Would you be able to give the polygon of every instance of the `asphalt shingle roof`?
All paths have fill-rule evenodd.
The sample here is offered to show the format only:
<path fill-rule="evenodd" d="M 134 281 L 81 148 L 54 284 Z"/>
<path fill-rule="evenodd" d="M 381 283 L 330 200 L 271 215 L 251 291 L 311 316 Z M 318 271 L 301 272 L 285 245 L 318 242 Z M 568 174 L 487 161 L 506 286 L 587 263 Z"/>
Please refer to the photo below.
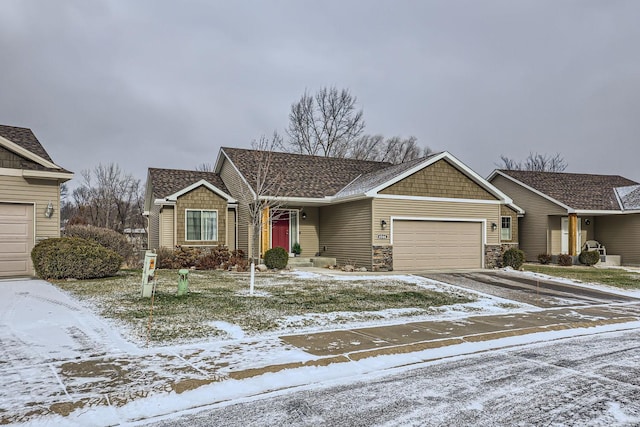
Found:
<path fill-rule="evenodd" d="M 539 191 L 573 209 L 588 210 L 621 210 L 614 190 L 619 187 L 638 185 L 638 183 L 623 177 L 615 175 L 603 175 L 549 172 L 520 171 L 512 170 L 500 170 L 500 172 L 511 177 L 524 184 Z"/>
<path fill-rule="evenodd" d="M 0 136 L 14 143 L 24 149 L 50 162 L 55 164 L 47 152 L 31 130 L 32 129 L 5 125 L 0 125 Z M 16 154 L 15 155 L 24 159 L 21 163 L 21 169 L 38 170 L 54 170 L 58 172 L 70 172 L 62 168 L 58 169 L 45 167 L 40 164 Z"/>
<path fill-rule="evenodd" d="M 634 186 L 620 187 L 616 189 L 616 190 L 620 199 L 625 210 L 640 210 L 640 185 L 632 185 Z"/>
<path fill-rule="evenodd" d="M 281 192 L 278 196 L 285 197 L 299 197 L 322 198 L 326 196 L 333 196 L 359 176 L 392 167 L 391 163 L 367 161 L 351 159 L 314 156 L 308 155 L 277 152 L 271 152 L 271 170 L 274 171 L 271 175 L 282 181 Z M 254 188 L 256 184 L 256 172 L 261 156 L 254 150 L 224 147 L 223 151 Z"/>
<path fill-rule="evenodd" d="M 228 190 L 219 175 L 213 172 L 208 172 L 188 170 L 170 169 L 148 168 L 149 177 L 153 190 L 153 199 L 165 198 L 201 180 L 205 180 L 227 194 L 229 194 Z"/>

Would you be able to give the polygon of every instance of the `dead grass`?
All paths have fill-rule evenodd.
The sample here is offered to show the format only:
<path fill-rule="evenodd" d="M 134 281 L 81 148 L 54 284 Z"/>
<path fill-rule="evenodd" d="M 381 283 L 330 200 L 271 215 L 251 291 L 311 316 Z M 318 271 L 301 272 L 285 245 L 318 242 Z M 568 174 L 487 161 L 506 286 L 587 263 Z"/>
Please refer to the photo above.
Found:
<path fill-rule="evenodd" d="M 259 275 L 256 280 L 257 296 L 248 296 L 248 275 L 215 271 L 193 271 L 189 277 L 189 295 L 177 297 L 177 272 L 173 270 L 159 270 L 156 277 L 157 281 L 150 341 L 155 344 L 170 344 L 199 339 L 226 336 L 225 332 L 217 328 L 213 323 L 221 321 L 240 326 L 244 332 L 250 335 L 294 327 L 306 328 L 327 323 L 328 319 L 336 324 L 382 318 L 381 310 L 398 309 L 397 317 L 408 317 L 431 312 L 437 307 L 473 301 L 469 296 L 428 290 L 413 284 L 387 278 L 351 281 L 325 279 L 305 279 L 286 274 L 270 273 Z M 99 314 L 124 326 L 141 342 L 146 341 L 152 300 L 140 297 L 141 271 L 121 271 L 117 277 L 97 280 L 73 281 L 59 281 L 56 285 L 94 306 Z"/>
<path fill-rule="evenodd" d="M 640 289 L 640 274 L 615 268 L 604 269 L 592 267 L 587 267 L 575 266 L 567 267 L 532 264 L 524 264 L 524 270 L 553 276 L 566 278 L 586 283 L 598 283 L 617 287 L 625 289 Z"/>

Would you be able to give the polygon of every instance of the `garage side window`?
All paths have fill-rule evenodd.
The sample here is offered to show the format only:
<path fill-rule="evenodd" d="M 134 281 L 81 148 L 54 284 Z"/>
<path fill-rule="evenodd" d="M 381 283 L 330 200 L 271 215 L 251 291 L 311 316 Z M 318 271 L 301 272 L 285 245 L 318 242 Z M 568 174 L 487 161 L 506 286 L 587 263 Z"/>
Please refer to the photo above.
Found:
<path fill-rule="evenodd" d="M 186 241 L 218 241 L 217 220 L 217 211 L 211 210 L 186 210 Z"/>
<path fill-rule="evenodd" d="M 501 240 L 505 241 L 512 240 L 511 216 L 504 216 L 502 217 L 501 218 Z"/>

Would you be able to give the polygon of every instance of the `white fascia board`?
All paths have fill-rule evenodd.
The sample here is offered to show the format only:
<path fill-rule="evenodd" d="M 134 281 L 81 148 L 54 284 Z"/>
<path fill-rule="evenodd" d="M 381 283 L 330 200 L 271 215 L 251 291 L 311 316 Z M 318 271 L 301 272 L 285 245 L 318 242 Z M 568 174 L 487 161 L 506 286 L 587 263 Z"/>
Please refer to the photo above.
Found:
<path fill-rule="evenodd" d="M 177 200 L 177 198 L 201 186 L 204 186 L 215 193 L 224 198 L 225 198 L 228 203 L 234 203 L 238 202 L 235 199 L 204 179 L 202 179 L 194 183 L 173 194 L 169 195 L 166 199 L 173 200 Z"/>
<path fill-rule="evenodd" d="M 70 172 L 45 171 L 27 170 L 22 170 L 22 176 L 25 178 L 50 179 L 60 180 L 65 181 L 71 180 L 73 178 L 74 174 Z"/>
<path fill-rule="evenodd" d="M 258 200 L 271 200 L 292 205 L 325 205 L 330 204 L 334 201 L 334 197 L 327 196 L 323 198 L 301 197 L 281 197 L 265 196 L 261 196 Z"/>
<path fill-rule="evenodd" d="M 159 199 L 155 199 L 154 201 L 154 205 L 163 206 L 167 205 L 170 206 L 174 206 L 176 205 L 176 201 L 175 200 Z"/>
<path fill-rule="evenodd" d="M 507 206 L 515 210 L 518 215 L 518 216 L 522 216 L 525 214 L 525 210 L 520 207 L 514 203 L 512 202 L 510 203 L 506 203 Z"/>
<path fill-rule="evenodd" d="M 618 215 L 639 212 L 637 211 L 632 211 L 612 210 L 574 210 L 569 213 L 575 213 L 579 215 L 588 216 L 586 215 L 595 216 L 614 215 Z"/>
<path fill-rule="evenodd" d="M 0 176 L 9 176 L 22 177 L 22 170 L 20 169 L 6 168 L 0 168 Z"/>
<path fill-rule="evenodd" d="M 242 181 L 250 191 L 251 194 L 254 200 L 257 196 L 254 190 L 248 182 L 245 177 L 227 155 L 221 147 L 217 163 L 216 164 L 215 171 L 219 174 L 223 164 L 224 160 L 228 161 L 234 169 L 239 177 L 240 177 Z"/>
<path fill-rule="evenodd" d="M 398 195 L 384 194 L 379 194 L 373 197 L 379 199 L 413 200 L 418 201 L 443 202 L 466 203 L 489 204 L 500 205 L 505 203 L 500 200 L 471 199 L 450 198 L 438 197 L 414 196 Z"/>
<path fill-rule="evenodd" d="M 565 209 L 570 213 L 574 213 L 575 211 L 574 209 L 538 190 L 525 184 L 518 180 L 508 175 L 503 173 L 497 170 L 489 177 L 492 179 L 497 175 L 499 175 L 534 193 L 555 204 Z"/>
<path fill-rule="evenodd" d="M 0 136 L 0 144 L 9 150 L 19 155 L 35 162 L 45 167 L 52 169 L 62 169 L 62 168 L 47 160 L 22 147 L 6 138 Z"/>

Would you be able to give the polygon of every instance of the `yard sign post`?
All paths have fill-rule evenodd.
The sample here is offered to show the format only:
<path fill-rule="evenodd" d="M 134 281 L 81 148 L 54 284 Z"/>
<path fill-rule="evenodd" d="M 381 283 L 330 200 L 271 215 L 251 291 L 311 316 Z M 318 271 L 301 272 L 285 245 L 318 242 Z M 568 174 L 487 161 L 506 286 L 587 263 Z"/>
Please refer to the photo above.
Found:
<path fill-rule="evenodd" d="M 155 284 L 154 279 L 156 264 L 157 255 L 151 251 L 147 251 L 145 254 L 144 265 L 142 279 L 142 283 L 141 296 L 147 298 L 152 296 L 153 290 Z"/>

